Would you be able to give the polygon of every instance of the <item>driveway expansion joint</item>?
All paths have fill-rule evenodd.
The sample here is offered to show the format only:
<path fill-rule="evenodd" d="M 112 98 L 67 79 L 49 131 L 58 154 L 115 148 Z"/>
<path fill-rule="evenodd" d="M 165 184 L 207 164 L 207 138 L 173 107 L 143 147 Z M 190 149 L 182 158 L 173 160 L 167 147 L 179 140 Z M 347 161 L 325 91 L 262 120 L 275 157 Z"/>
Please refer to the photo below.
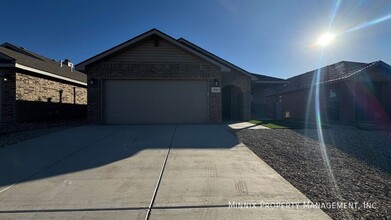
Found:
<path fill-rule="evenodd" d="M 41 209 L 21 210 L 2 210 L 1 209 L 0 214 L 6 214 L 25 213 L 42 213 L 61 212 L 89 212 L 98 211 L 96 212 L 103 211 L 118 211 L 137 210 L 145 210 L 149 208 L 147 207 L 122 207 L 120 208 L 93 208 L 73 209 Z"/>
<path fill-rule="evenodd" d="M 145 219 L 146 220 L 148 220 L 150 216 L 151 211 L 153 207 L 154 202 L 159 188 L 160 184 L 168 158 L 170 152 L 172 147 L 173 142 L 178 125 L 175 125 L 173 133 L 171 138 L 170 145 L 168 148 L 167 153 L 164 160 L 160 173 L 158 178 L 154 192 L 152 196 L 151 201 L 146 214 Z"/>

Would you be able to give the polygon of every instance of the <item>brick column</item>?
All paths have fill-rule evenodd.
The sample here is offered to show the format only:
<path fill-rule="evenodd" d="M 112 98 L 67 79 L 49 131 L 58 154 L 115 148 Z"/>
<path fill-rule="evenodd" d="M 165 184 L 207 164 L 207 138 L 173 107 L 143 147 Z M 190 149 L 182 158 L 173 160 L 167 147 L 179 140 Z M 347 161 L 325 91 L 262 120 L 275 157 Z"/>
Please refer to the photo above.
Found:
<path fill-rule="evenodd" d="M 94 84 L 90 86 L 90 81 L 93 77 L 88 76 L 88 78 L 87 83 L 88 81 L 87 97 L 88 109 L 87 107 L 88 122 L 91 123 L 95 124 L 99 124 L 103 123 L 102 121 L 101 108 L 102 110 L 101 101 L 101 94 L 102 80 L 98 78 L 94 78 Z"/>
<path fill-rule="evenodd" d="M 2 84 L 1 108 L 1 123 L 15 123 L 16 121 L 16 77 L 15 70 L 5 69 L 1 69 L 2 74 L 7 76 L 7 81 L 3 81 Z M 0 79 L 3 80 L 3 77 Z"/>
<path fill-rule="evenodd" d="M 220 93 L 211 93 L 211 88 L 213 85 L 214 79 L 210 79 L 209 82 L 209 106 L 210 107 L 209 112 L 209 122 L 212 123 L 222 123 L 222 88 L 220 84 L 221 91 L 220 89 Z M 221 76 L 218 78 L 217 78 L 221 83 Z"/>
<path fill-rule="evenodd" d="M 341 83 L 341 89 L 340 114 L 340 118 L 341 122 L 347 123 L 351 123 L 356 122 L 356 105 L 355 94 L 356 86 L 354 81 L 347 81 L 343 83 Z"/>

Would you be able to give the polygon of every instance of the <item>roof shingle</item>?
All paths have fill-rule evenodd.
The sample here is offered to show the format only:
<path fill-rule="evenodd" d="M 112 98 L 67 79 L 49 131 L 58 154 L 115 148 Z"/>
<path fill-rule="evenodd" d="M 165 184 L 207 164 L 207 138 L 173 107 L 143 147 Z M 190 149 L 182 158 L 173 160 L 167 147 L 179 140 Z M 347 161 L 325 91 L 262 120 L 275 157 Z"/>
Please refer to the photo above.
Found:
<path fill-rule="evenodd" d="M 348 78 L 357 73 L 369 67 L 373 66 L 377 62 L 367 63 L 352 62 L 346 61 L 342 61 L 337 63 L 327 66 L 311 71 L 287 79 L 288 83 L 283 87 L 281 92 L 287 92 L 294 91 L 307 88 L 312 86 L 316 84 L 315 79 L 316 74 L 319 74 L 319 80 L 317 83 L 321 84 L 331 82 Z"/>
<path fill-rule="evenodd" d="M 60 67 L 60 63 L 27 50 L 8 43 L 6 43 L 0 46 L 0 53 L 6 56 L 6 59 L 1 59 L 0 62 L 7 63 L 16 63 L 33 68 L 44 71 L 63 77 L 78 81 L 83 83 L 87 83 L 87 75 L 74 69 L 71 71 L 70 67 L 64 65 Z"/>

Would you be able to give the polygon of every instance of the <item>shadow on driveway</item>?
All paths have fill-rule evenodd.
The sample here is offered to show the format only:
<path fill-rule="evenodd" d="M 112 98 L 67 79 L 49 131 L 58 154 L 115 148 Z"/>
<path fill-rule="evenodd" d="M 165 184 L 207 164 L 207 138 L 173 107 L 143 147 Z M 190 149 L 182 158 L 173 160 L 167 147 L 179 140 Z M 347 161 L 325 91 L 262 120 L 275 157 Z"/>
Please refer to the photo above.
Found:
<path fill-rule="evenodd" d="M 162 150 L 167 151 L 168 147 L 217 148 L 231 148 L 239 144 L 239 141 L 221 125 L 121 125 L 117 126 L 87 126 L 70 129 L 33 139 L 0 149 L 0 193 L 13 184 L 20 182 L 30 181 L 95 168 L 128 158 L 132 157 L 140 152 L 147 150 L 151 151 L 158 150 Z M 164 154 L 156 155 L 150 154 L 150 157 L 156 156 L 156 159 L 160 161 L 164 158 Z"/>

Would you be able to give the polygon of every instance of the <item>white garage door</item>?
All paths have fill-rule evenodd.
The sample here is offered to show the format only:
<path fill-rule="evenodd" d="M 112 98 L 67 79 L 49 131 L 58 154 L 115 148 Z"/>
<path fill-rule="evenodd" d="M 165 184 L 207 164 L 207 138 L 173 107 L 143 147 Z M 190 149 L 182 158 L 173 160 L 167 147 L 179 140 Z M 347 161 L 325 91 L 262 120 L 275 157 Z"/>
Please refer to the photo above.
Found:
<path fill-rule="evenodd" d="M 196 123 L 208 123 L 208 86 L 207 81 L 181 80 L 105 80 L 103 84 L 103 115 L 105 124 L 143 124 Z"/>

